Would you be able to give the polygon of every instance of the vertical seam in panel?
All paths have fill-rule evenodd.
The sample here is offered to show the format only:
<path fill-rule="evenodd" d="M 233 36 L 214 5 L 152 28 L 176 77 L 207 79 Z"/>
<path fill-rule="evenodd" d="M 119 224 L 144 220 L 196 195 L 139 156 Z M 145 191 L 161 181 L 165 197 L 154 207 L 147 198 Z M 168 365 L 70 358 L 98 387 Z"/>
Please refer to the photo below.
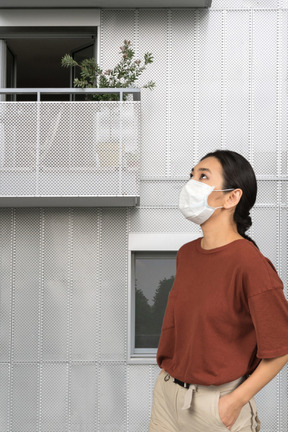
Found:
<path fill-rule="evenodd" d="M 276 141 L 277 163 L 277 176 L 279 180 L 277 182 L 277 199 L 278 213 L 277 236 L 277 268 L 281 276 L 281 253 L 280 249 L 281 225 L 281 194 L 282 186 L 280 178 L 281 174 L 281 160 L 282 162 L 281 153 L 282 148 L 281 144 L 282 140 L 281 138 L 282 126 L 281 112 L 282 113 L 282 49 L 282 13 L 279 9 L 277 12 L 277 69 L 276 73 L 277 75 L 276 90 L 277 94 L 276 96 L 277 100 L 276 107 Z"/>
<path fill-rule="evenodd" d="M 279 9 L 277 12 L 277 64 L 276 68 L 277 80 L 276 84 L 277 100 L 276 104 L 277 108 L 276 131 L 276 139 L 277 165 L 277 175 L 279 179 L 277 182 L 277 204 L 278 208 L 277 229 L 277 237 L 276 246 L 277 266 L 280 276 L 282 271 L 281 258 L 281 249 L 280 244 L 282 223 L 281 222 L 281 198 L 282 184 L 280 179 L 281 171 L 281 161 L 282 139 L 281 141 L 282 133 L 282 121 L 281 117 L 282 111 L 282 13 Z M 277 417 L 278 429 L 281 430 L 281 374 L 278 374 L 277 379 Z M 279 0 L 278 5 L 279 7 Z"/>
<path fill-rule="evenodd" d="M 9 391 L 9 410 L 8 423 L 9 421 L 8 430 L 11 432 L 13 432 L 13 373 L 14 351 L 14 325 L 15 303 L 15 276 L 16 254 L 16 212 L 14 207 L 11 212 L 11 259 L 12 263 L 11 274 L 11 312 L 10 337 L 10 347 L 9 358 L 10 362 Z"/>
<path fill-rule="evenodd" d="M 67 380 L 67 399 L 68 407 L 67 405 L 68 417 L 68 431 L 71 432 L 71 371 L 72 349 L 72 309 L 73 287 L 73 209 L 69 207 L 68 214 L 68 312 L 67 349 L 67 375 L 68 373 Z"/>
<path fill-rule="evenodd" d="M 44 296 L 44 243 L 45 239 L 44 220 L 45 213 L 43 207 L 40 210 L 40 246 L 39 269 L 39 284 L 38 325 L 38 399 L 37 397 L 38 406 L 37 431 L 41 432 L 42 424 L 42 372 L 43 350 L 43 318 Z"/>
<path fill-rule="evenodd" d="M 137 184 L 136 189 L 136 193 L 139 197 L 140 199 L 140 190 L 141 178 L 142 172 L 141 174 L 141 169 L 142 163 L 141 165 L 142 157 L 142 117 L 141 106 L 141 102 L 138 102 L 138 103 L 135 108 L 135 110 L 137 113 L 137 118 L 139 126 L 138 133 L 138 157 L 139 169 L 137 170 L 136 179 Z M 139 204 L 139 202 L 136 203 Z"/>
<path fill-rule="evenodd" d="M 227 69 L 226 71 L 227 65 L 227 11 L 223 10 L 222 14 L 221 27 L 222 38 L 221 61 L 221 149 L 226 149 L 226 136 L 227 134 L 226 129 L 226 125 L 227 93 Z"/>
<path fill-rule="evenodd" d="M 99 295 L 100 287 L 100 256 L 99 245 L 100 241 L 99 226 L 99 209 L 95 209 L 96 215 L 96 230 L 97 234 L 96 239 L 96 255 L 97 277 L 96 279 L 97 287 L 94 288 L 97 290 L 96 295 L 97 295 L 96 310 L 97 322 L 95 332 L 96 332 L 95 337 L 96 341 L 95 341 L 97 349 L 96 352 L 96 356 L 94 364 L 96 365 L 97 369 L 97 387 L 98 391 L 95 403 L 94 414 L 94 428 L 95 432 L 99 430 L 98 426 L 99 412 L 98 405 L 99 407 L 99 386 L 100 388 L 99 381 L 99 351 L 98 353 L 100 342 L 100 293 Z M 96 396 L 96 391 L 95 394 Z"/>
<path fill-rule="evenodd" d="M 134 11 L 134 45 L 135 57 L 139 57 L 139 11 L 140 10 L 136 9 Z"/>
<path fill-rule="evenodd" d="M 128 264 L 128 257 L 126 252 L 125 263 L 125 282 L 126 280 L 125 287 L 126 293 L 125 297 L 126 301 L 124 301 L 124 312 L 125 316 L 124 321 L 124 362 L 118 362 L 125 365 L 125 372 L 124 370 L 125 378 L 125 387 L 124 391 L 125 397 L 124 401 L 125 401 L 126 421 L 126 430 L 128 431 L 129 410 L 128 407 L 128 379 L 127 356 L 127 324 L 128 320 L 127 313 L 128 309 L 127 305 L 128 287 L 128 270 L 127 272 Z M 125 247 L 125 251 L 128 251 L 128 216 L 127 211 L 125 212 L 126 218 L 126 224 Z"/>
<path fill-rule="evenodd" d="M 288 129 L 288 114 L 287 116 L 288 105 L 287 100 L 286 100 L 285 108 L 286 112 L 286 141 L 287 143 Z M 283 168 L 284 171 L 283 174 L 286 174 L 288 170 L 288 160 L 287 155 L 284 160 L 285 160 L 285 165 Z M 285 31 L 286 40 L 285 42 L 287 48 L 288 42 L 288 37 L 287 39 L 288 33 L 288 23 L 286 22 L 286 26 Z M 286 52 L 286 69 L 287 70 L 283 71 L 283 75 L 288 76 L 288 70 L 287 65 L 288 57 Z M 286 82 L 285 87 L 286 99 L 287 99 L 288 91 L 287 90 L 287 79 Z M 286 20 L 287 20 L 288 11 L 284 11 L 286 12 Z M 287 280 L 288 278 L 288 272 L 287 274 Z M 284 146 L 285 150 L 287 149 Z"/>
<path fill-rule="evenodd" d="M 99 30 L 99 63 L 100 67 L 103 67 L 103 31 L 103 27 L 102 29 L 103 23 L 103 13 L 104 13 L 102 9 L 101 8 L 100 17 L 100 24 L 98 28 Z"/>
<path fill-rule="evenodd" d="M 101 396 L 101 374 L 100 370 L 101 350 L 101 310 L 102 278 L 102 255 L 103 251 L 102 244 L 102 210 L 101 207 L 98 211 L 98 247 L 99 265 L 99 269 L 98 273 L 99 277 L 98 284 L 99 289 L 98 293 L 99 315 L 99 327 L 98 334 L 99 332 L 98 347 L 98 353 L 99 371 L 98 375 L 99 379 L 98 386 L 98 391 L 97 404 L 98 402 L 97 411 L 97 432 L 101 432 L 100 404 Z"/>
<path fill-rule="evenodd" d="M 11 379 L 11 365 L 12 364 L 8 363 L 8 384 L 9 382 L 7 396 L 8 402 L 7 407 L 8 405 L 7 414 L 7 431 L 12 431 L 11 412 L 11 391 L 10 387 L 11 385 L 12 380 Z M 11 424 L 11 428 L 10 426 Z"/>
<path fill-rule="evenodd" d="M 172 71 L 172 12 L 170 8 L 167 11 L 167 42 L 166 40 L 167 46 L 167 61 L 166 84 L 167 88 L 166 97 L 166 173 L 166 177 L 171 177 L 171 83 L 172 79 L 171 75 Z"/>
<path fill-rule="evenodd" d="M 124 356 L 126 360 L 128 357 L 128 345 L 127 341 L 128 337 L 128 289 L 128 255 L 126 252 L 125 263 L 125 287 L 126 291 L 125 300 L 126 298 L 125 305 L 125 335 L 124 344 Z M 128 240 L 130 228 L 130 211 L 128 207 L 126 210 L 126 238 L 125 251 L 128 251 Z"/>
<path fill-rule="evenodd" d="M 249 160 L 253 168 L 254 155 L 253 153 L 254 145 L 253 147 L 254 133 L 254 83 L 253 79 L 254 45 L 254 11 L 253 9 L 249 11 L 249 104 L 248 139 L 248 150 Z M 249 233 L 253 239 L 254 237 L 254 228 L 253 223 L 249 230 Z M 252 222 L 254 219 L 255 211 L 253 206 L 251 211 Z"/>
<path fill-rule="evenodd" d="M 152 365 L 150 365 L 149 368 L 149 406 L 150 412 L 152 411 L 153 395 L 153 391 L 152 374 Z"/>
<path fill-rule="evenodd" d="M 193 165 L 196 166 L 199 156 L 199 54 L 200 32 L 200 28 L 199 11 L 194 9 L 194 47 L 193 45 L 194 53 L 194 70 L 193 85 L 194 93 L 193 114 Z"/>
<path fill-rule="evenodd" d="M 126 253 L 125 266 L 125 279 L 126 283 L 125 284 L 126 288 L 125 315 L 125 328 L 124 349 L 124 353 L 125 359 L 127 359 L 130 354 L 128 351 L 128 333 L 129 335 L 128 328 L 129 323 L 128 316 L 129 311 L 128 308 L 128 297 L 129 293 L 128 286 L 129 286 L 128 277 L 129 272 L 128 271 L 128 247 L 130 227 L 131 223 L 130 222 L 130 210 L 128 207 L 126 210 L 126 244 L 125 249 Z M 126 370 L 126 423 L 126 430 L 129 431 L 129 394 L 128 390 L 129 378 L 129 367 L 126 361 L 125 362 L 126 366 L 125 370 Z"/>
<path fill-rule="evenodd" d="M 278 10 L 283 8 L 282 2 L 283 1 L 279 0 L 277 2 L 277 8 Z"/>
<path fill-rule="evenodd" d="M 253 166 L 253 141 L 254 137 L 253 135 L 254 109 L 254 105 L 253 107 L 254 102 L 253 69 L 253 64 L 254 58 L 253 60 L 254 50 L 254 12 L 252 8 L 249 13 L 249 159 L 252 166 Z"/>
<path fill-rule="evenodd" d="M 126 362 L 126 369 L 125 367 L 126 375 L 126 420 L 126 430 L 129 431 L 129 405 L 130 399 L 129 401 L 128 385 L 130 377 L 129 371 L 130 371 L 129 367 Z"/>

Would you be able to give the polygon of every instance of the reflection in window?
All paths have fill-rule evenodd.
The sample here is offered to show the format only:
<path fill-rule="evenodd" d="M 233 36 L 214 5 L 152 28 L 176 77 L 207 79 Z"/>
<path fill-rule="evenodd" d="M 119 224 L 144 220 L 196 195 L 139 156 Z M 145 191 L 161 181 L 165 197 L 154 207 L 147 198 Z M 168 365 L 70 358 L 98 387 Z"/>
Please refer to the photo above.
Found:
<path fill-rule="evenodd" d="M 164 315 L 169 293 L 172 287 L 174 281 L 176 270 L 176 252 L 134 252 L 134 276 L 135 298 L 135 349 L 157 348 L 158 344 Z"/>

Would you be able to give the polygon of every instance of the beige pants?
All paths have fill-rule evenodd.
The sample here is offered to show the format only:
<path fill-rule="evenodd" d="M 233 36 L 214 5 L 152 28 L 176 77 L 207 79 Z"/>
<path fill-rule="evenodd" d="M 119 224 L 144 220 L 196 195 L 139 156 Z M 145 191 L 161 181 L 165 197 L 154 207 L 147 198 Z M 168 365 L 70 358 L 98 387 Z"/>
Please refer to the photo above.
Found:
<path fill-rule="evenodd" d="M 220 397 L 233 391 L 244 380 L 240 379 L 220 386 L 203 386 L 199 385 L 193 386 L 188 390 L 173 382 L 173 378 L 163 370 L 159 376 L 155 384 L 151 419 L 149 428 L 149 432 L 223 432 L 228 430 L 221 420 L 219 414 L 218 406 Z M 257 414 L 255 401 L 252 398 L 242 409 L 240 414 L 234 425 L 230 428 L 230 432 L 256 432 L 260 431 L 260 423 Z"/>

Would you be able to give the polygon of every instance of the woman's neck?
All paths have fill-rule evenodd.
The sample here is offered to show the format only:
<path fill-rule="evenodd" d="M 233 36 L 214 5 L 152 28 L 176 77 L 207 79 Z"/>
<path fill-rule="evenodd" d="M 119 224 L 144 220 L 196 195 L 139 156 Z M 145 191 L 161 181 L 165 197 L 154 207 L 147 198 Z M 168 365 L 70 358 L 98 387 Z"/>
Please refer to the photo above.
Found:
<path fill-rule="evenodd" d="M 201 226 L 203 233 L 203 237 L 201 243 L 201 247 L 208 250 L 223 246 L 232 242 L 239 239 L 244 238 L 238 233 L 236 224 L 234 221 L 230 224 L 225 223 L 221 223 L 219 227 L 217 223 L 215 224 L 216 221 L 212 221 L 215 223 L 207 223 L 211 221 L 208 221 Z"/>

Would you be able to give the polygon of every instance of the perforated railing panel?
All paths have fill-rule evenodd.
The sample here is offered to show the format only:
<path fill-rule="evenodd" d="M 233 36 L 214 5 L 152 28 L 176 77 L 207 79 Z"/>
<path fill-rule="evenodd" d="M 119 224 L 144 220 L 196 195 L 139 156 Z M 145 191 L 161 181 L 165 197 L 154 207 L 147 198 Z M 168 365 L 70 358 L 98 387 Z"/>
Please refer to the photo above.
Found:
<path fill-rule="evenodd" d="M 25 195 L 48 196 L 114 196 L 139 196 L 140 144 L 140 102 L 86 102 L 0 102 L 0 144 L 1 149 L 0 160 L 0 196 L 20 196 Z"/>

